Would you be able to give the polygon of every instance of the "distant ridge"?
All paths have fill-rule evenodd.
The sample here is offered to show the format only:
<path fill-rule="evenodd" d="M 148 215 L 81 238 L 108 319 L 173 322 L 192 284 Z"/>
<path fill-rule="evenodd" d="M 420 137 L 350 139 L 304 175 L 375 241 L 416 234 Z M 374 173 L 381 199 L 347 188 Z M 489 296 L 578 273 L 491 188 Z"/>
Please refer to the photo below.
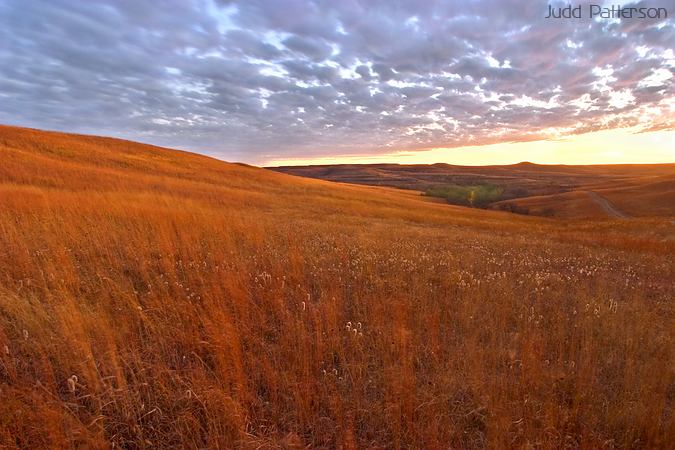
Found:
<path fill-rule="evenodd" d="M 383 186 L 420 191 L 437 191 L 448 186 L 467 186 L 490 185 L 502 189 L 501 198 L 489 206 L 493 208 L 539 215 L 560 215 L 566 217 L 608 217 L 606 209 L 600 208 L 592 198 L 585 194 L 580 197 L 571 194 L 578 190 L 603 189 L 627 189 L 639 198 L 636 186 L 650 191 L 648 207 L 639 207 L 639 201 L 625 207 L 638 215 L 668 215 L 672 209 L 675 214 L 675 204 L 675 198 L 669 189 L 646 188 L 649 184 L 667 180 L 669 176 L 675 176 L 675 164 L 563 165 L 542 165 L 524 161 L 513 165 L 471 166 L 450 165 L 445 163 L 400 165 L 396 164 L 349 164 L 271 167 L 270 170 L 298 176 L 321 179 L 335 182 Z M 537 202 L 539 198 L 549 198 L 541 208 Z M 622 199 L 615 199 L 621 203 Z"/>

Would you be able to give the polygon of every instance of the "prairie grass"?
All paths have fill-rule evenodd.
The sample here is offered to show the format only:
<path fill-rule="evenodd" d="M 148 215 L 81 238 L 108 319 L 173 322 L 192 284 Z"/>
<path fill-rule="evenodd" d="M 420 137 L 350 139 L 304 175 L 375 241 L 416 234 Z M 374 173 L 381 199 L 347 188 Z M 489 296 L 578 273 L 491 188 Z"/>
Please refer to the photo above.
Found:
<path fill-rule="evenodd" d="M 673 443 L 673 300 L 675 288 L 673 227 L 666 221 L 641 219 L 621 222 L 556 221 L 430 203 L 415 194 L 302 179 L 180 152 L 116 140 L 0 127 L 0 448 L 154 448 L 665 448 Z"/>

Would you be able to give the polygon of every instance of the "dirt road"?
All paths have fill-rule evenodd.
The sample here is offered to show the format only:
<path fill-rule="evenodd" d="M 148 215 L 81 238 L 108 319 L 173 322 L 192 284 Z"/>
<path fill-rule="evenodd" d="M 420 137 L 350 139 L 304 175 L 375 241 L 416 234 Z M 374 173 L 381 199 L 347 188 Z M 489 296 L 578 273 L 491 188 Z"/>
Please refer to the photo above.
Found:
<path fill-rule="evenodd" d="M 586 191 L 591 198 L 593 200 L 602 207 L 605 212 L 609 215 L 616 218 L 625 219 L 629 218 L 629 216 L 618 209 L 606 199 L 595 192 L 591 191 Z"/>

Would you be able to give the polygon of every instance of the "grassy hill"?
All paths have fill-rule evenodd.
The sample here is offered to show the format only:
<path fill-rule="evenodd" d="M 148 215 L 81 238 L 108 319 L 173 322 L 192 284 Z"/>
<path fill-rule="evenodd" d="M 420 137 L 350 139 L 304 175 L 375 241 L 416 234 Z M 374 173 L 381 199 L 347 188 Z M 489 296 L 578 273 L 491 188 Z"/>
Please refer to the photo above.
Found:
<path fill-rule="evenodd" d="M 623 217 L 654 217 L 675 218 L 675 174 L 671 175 L 638 177 L 620 181 L 600 183 L 581 187 L 577 190 L 565 193 L 541 196 L 536 196 L 497 202 L 490 206 L 495 209 L 522 211 L 527 211 L 531 214 L 565 218 L 598 218 L 602 219 L 608 217 L 608 212 L 597 199 L 597 195 L 608 201 Z"/>
<path fill-rule="evenodd" d="M 570 447 L 665 448 L 673 439 L 673 315 L 675 234 L 669 220 L 642 217 L 628 221 L 559 221 L 434 203 L 414 192 L 305 179 L 187 153 L 112 139 L 0 126 L 0 447 L 43 448 L 306 448 L 457 448 Z"/>

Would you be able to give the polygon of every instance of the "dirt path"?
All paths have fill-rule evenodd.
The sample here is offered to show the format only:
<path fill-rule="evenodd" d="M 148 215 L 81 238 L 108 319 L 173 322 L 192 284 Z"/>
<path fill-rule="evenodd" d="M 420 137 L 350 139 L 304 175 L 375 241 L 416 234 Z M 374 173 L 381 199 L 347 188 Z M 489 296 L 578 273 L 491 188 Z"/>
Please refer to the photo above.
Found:
<path fill-rule="evenodd" d="M 625 219 L 629 218 L 629 216 L 618 209 L 606 199 L 595 192 L 591 191 L 586 191 L 591 198 L 593 200 L 602 207 L 605 212 L 609 215 L 616 218 Z"/>

